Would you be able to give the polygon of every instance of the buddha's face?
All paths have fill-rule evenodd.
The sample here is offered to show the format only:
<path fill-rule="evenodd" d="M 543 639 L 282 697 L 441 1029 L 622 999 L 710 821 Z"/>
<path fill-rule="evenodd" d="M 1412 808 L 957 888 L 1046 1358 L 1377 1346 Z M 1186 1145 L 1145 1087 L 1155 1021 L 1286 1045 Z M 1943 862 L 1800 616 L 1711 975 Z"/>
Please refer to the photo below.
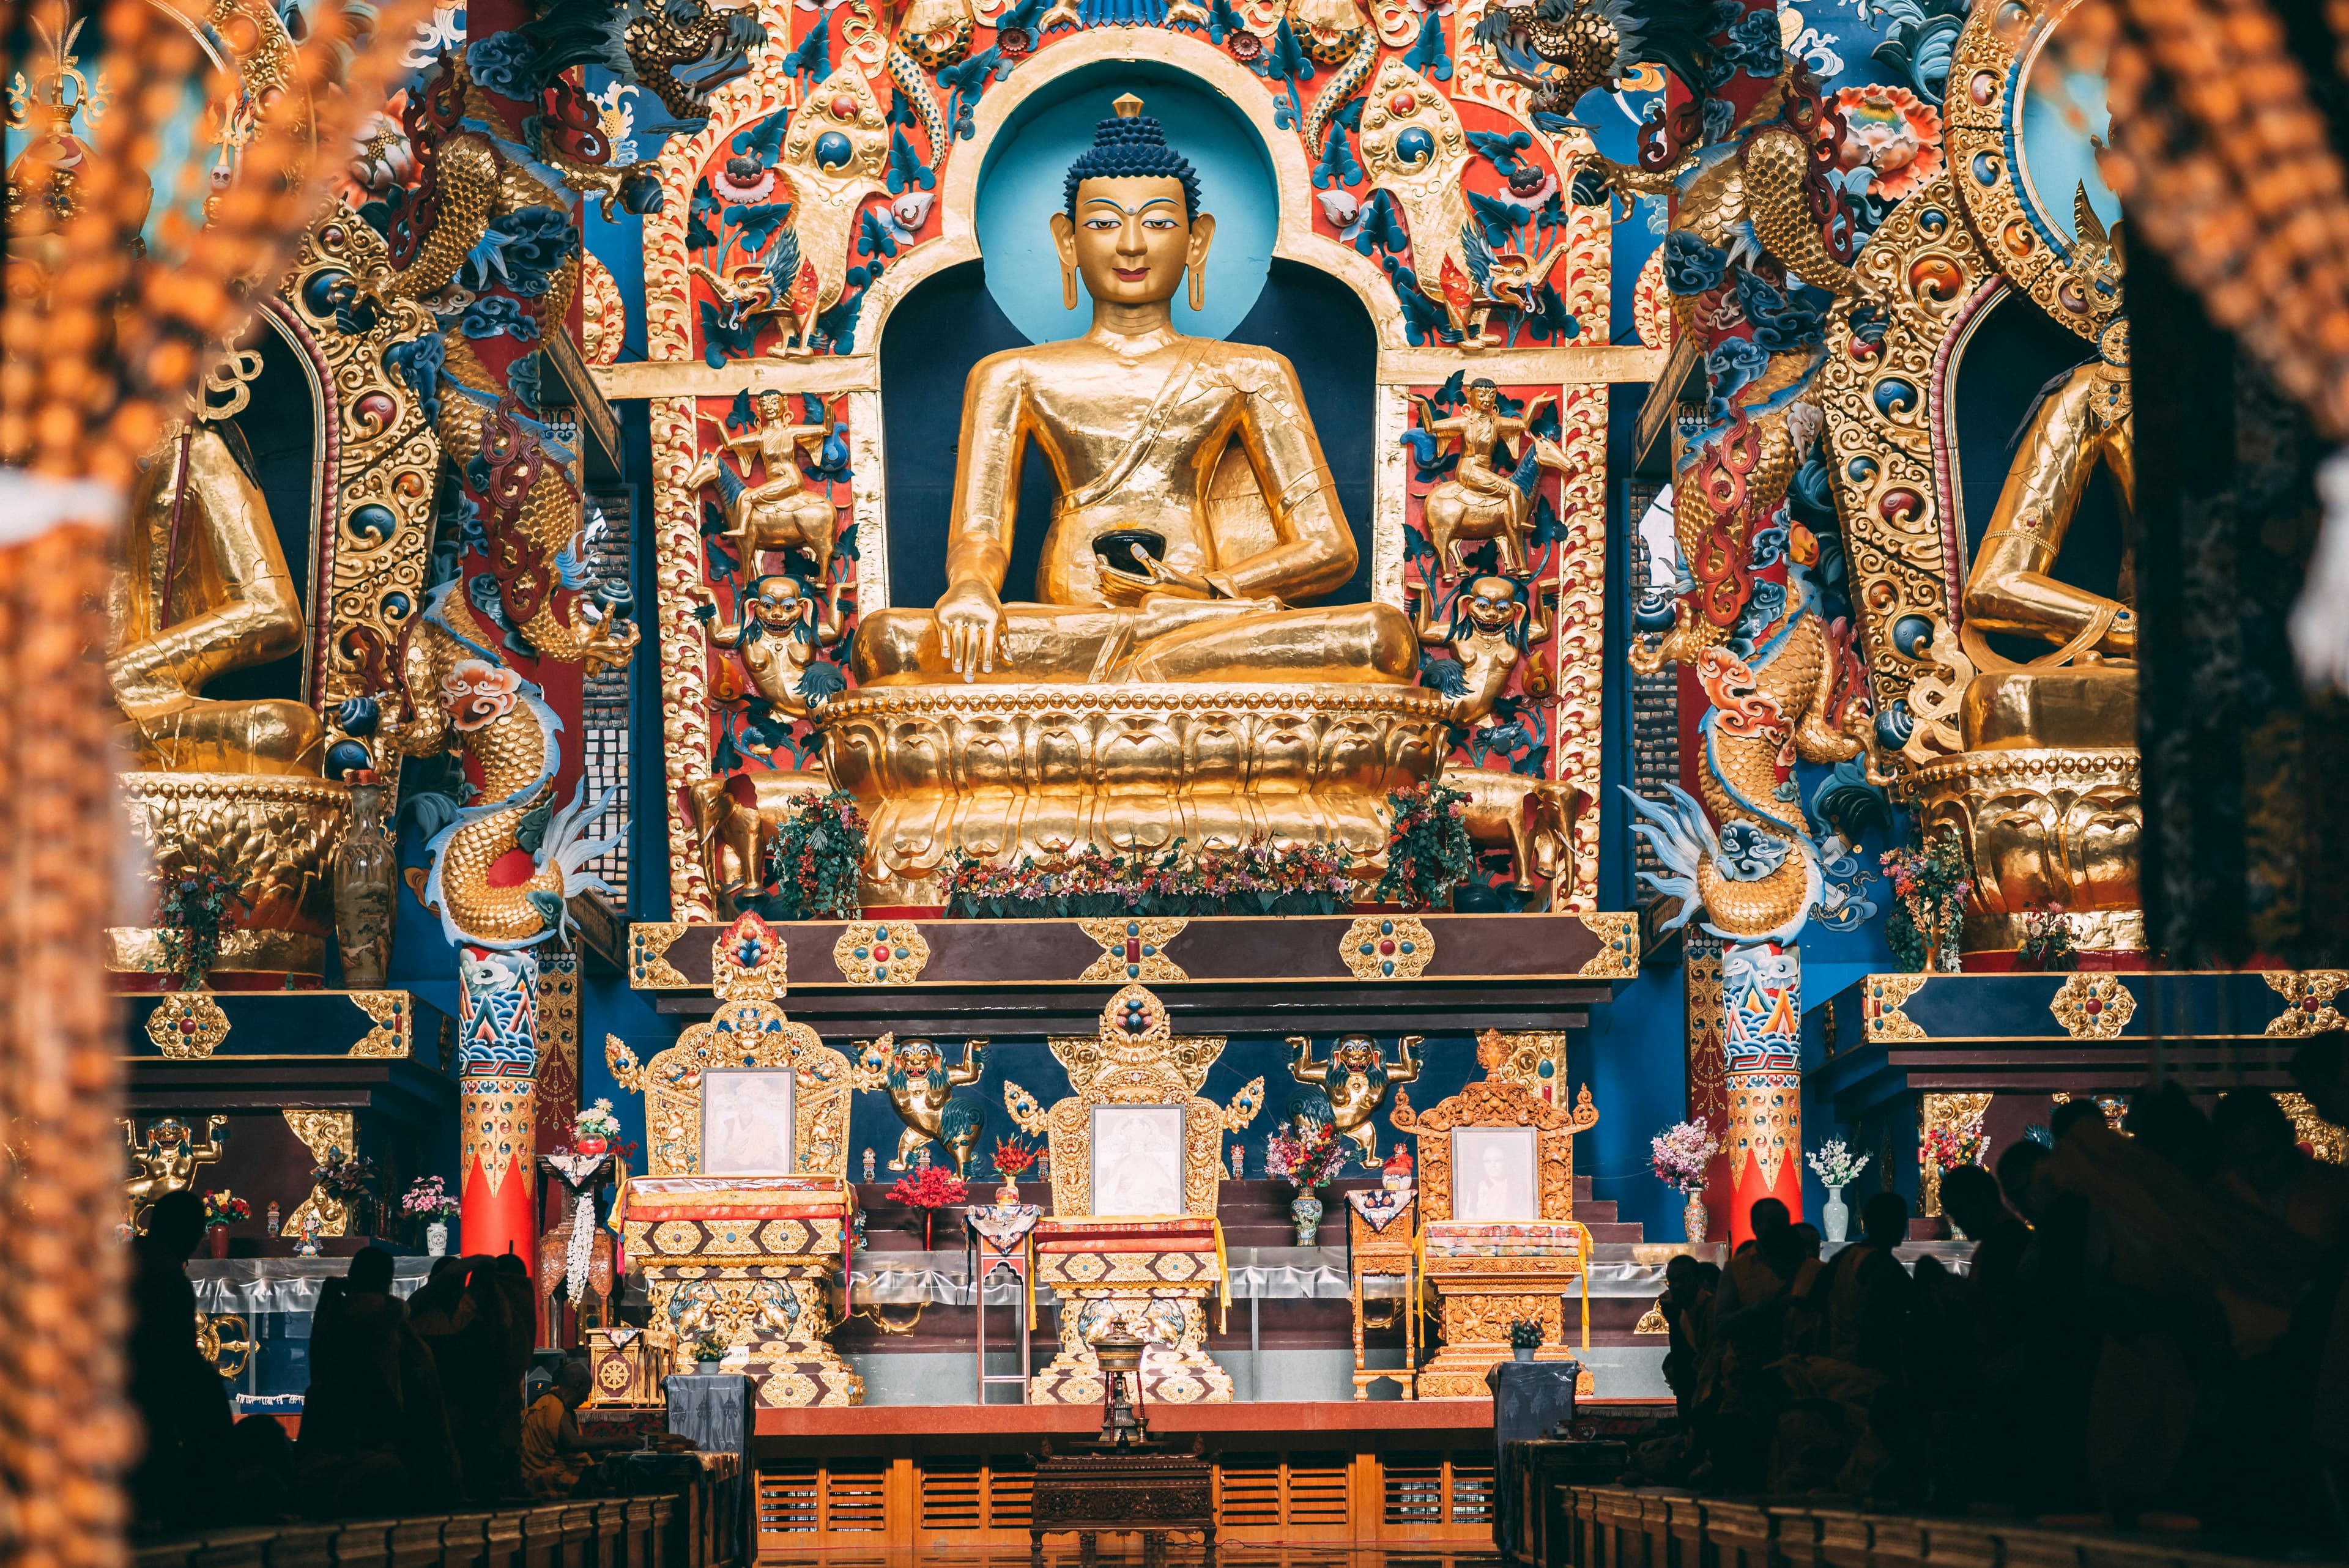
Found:
<path fill-rule="evenodd" d="M 1085 180 L 1077 190 L 1074 218 L 1064 212 L 1053 216 L 1052 224 L 1061 264 L 1077 270 L 1094 300 L 1106 304 L 1147 304 L 1170 301 L 1181 287 L 1186 268 L 1204 264 L 1214 231 L 1214 220 L 1205 213 L 1188 219 L 1183 184 L 1170 176 Z"/>

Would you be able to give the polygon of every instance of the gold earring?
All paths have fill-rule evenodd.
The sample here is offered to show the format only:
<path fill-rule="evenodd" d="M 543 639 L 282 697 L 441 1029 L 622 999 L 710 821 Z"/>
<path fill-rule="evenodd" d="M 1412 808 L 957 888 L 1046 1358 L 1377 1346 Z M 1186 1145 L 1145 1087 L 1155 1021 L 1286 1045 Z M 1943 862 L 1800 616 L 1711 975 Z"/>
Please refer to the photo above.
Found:
<path fill-rule="evenodd" d="M 1077 273 L 1075 268 L 1064 265 L 1061 270 L 1063 308 L 1072 310 L 1078 306 L 1078 291 Z"/>
<path fill-rule="evenodd" d="M 1204 272 L 1204 263 L 1193 263 L 1188 270 L 1188 304 L 1194 313 L 1204 312 L 1206 300 L 1206 284 Z"/>

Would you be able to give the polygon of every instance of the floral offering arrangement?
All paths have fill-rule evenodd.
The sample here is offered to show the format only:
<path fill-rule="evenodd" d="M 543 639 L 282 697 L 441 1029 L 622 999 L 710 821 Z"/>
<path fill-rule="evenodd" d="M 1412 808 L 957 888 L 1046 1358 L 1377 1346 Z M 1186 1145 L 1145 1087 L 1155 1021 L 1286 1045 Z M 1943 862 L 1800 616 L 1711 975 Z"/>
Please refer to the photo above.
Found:
<path fill-rule="evenodd" d="M 1962 907 L 1973 890 L 1972 872 L 1964 848 L 1954 828 L 1945 827 L 1923 844 L 1884 851 L 1879 861 L 1899 903 L 1887 920 L 1887 936 L 1895 954 L 1910 973 L 1941 972 L 1951 966 L 1962 933 Z"/>
<path fill-rule="evenodd" d="M 2023 937 L 2017 947 L 2016 968 L 2047 973 L 2066 973 L 2078 968 L 2078 952 L 2070 923 L 2060 905 L 2052 903 L 2043 910 L 2026 911 L 2022 917 Z"/>
<path fill-rule="evenodd" d="M 740 901 L 770 920 L 855 919 L 861 913 L 858 879 L 867 851 L 866 827 L 851 794 L 837 789 L 823 797 L 794 801 L 791 815 L 771 843 L 763 870 L 771 892 Z"/>
<path fill-rule="evenodd" d="M 1180 838 L 1158 854 L 1111 855 L 1093 845 L 1044 861 L 1025 855 L 1015 864 L 983 860 L 958 850 L 949 852 L 939 871 L 940 885 L 950 916 L 995 918 L 1080 918 L 1125 915 L 1329 914 L 1344 909 L 1353 897 L 1352 855 L 1342 846 L 1324 843 L 1277 846 L 1260 840 L 1235 848 L 1211 848 L 1190 853 Z"/>
<path fill-rule="evenodd" d="M 1945 1172 L 1961 1166 L 1979 1163 L 1984 1149 L 1983 1123 L 1979 1117 L 1961 1123 L 1938 1125 L 1927 1130 L 1920 1139 L 1920 1156 L 1936 1169 Z"/>
<path fill-rule="evenodd" d="M 1825 1143 L 1808 1157 L 1807 1163 L 1825 1187 L 1838 1189 L 1851 1185 L 1869 1162 L 1869 1155 L 1853 1154 L 1842 1140 L 1835 1140 Z"/>
<path fill-rule="evenodd" d="M 204 1223 L 208 1226 L 219 1226 L 246 1222 L 252 1217 L 249 1202 L 233 1195 L 232 1189 L 205 1191 L 202 1198 Z"/>
<path fill-rule="evenodd" d="M 162 891 L 156 915 L 156 930 L 174 985 L 177 989 L 201 989 L 211 967 L 219 960 L 223 939 L 233 924 L 233 912 L 244 908 L 241 882 L 207 864 L 174 876 L 165 872 L 160 878 Z"/>
<path fill-rule="evenodd" d="M 1515 1349 L 1537 1349 L 1544 1343 L 1546 1336 L 1543 1326 L 1537 1321 L 1519 1319 L 1512 1321 L 1509 1331 L 1511 1346 Z"/>
<path fill-rule="evenodd" d="M 374 1161 L 369 1158 L 347 1156 L 339 1147 L 330 1148 L 326 1160 L 313 1167 L 311 1173 L 314 1181 L 336 1198 L 346 1200 L 372 1193 L 378 1177 Z"/>
<path fill-rule="evenodd" d="M 1669 1188 L 1687 1195 L 1702 1191 L 1706 1184 L 1706 1168 L 1721 1145 L 1711 1133 L 1705 1119 L 1702 1117 L 1667 1128 L 1651 1139 L 1651 1168 L 1658 1180 Z"/>
<path fill-rule="evenodd" d="M 1454 889 L 1470 879 L 1475 869 L 1475 853 L 1463 816 L 1467 795 L 1435 779 L 1389 792 L 1388 802 L 1392 814 L 1385 870 L 1373 889 L 1373 897 L 1415 909 L 1433 909 L 1447 905 Z"/>
<path fill-rule="evenodd" d="M 929 1247 L 932 1238 L 932 1224 L 937 1209 L 967 1203 L 969 1195 L 965 1182 L 942 1165 L 924 1165 L 917 1172 L 899 1179 L 885 1193 L 888 1201 L 924 1211 L 925 1250 Z"/>
<path fill-rule="evenodd" d="M 599 1099 L 577 1115 L 574 1124 L 574 1138 L 575 1142 L 600 1141 L 607 1147 L 621 1139 L 622 1126 L 608 1099 Z"/>
<path fill-rule="evenodd" d="M 1316 1121 L 1300 1133 L 1293 1124 L 1273 1134 L 1268 1141 L 1267 1174 L 1271 1180 L 1289 1181 L 1301 1193 L 1314 1191 L 1330 1183 L 1342 1168 L 1347 1157 L 1332 1125 Z"/>
<path fill-rule="evenodd" d="M 445 1190 L 442 1178 L 437 1175 L 418 1179 L 400 1198 L 402 1213 L 429 1221 L 442 1221 L 455 1216 L 460 1211 L 458 1200 Z"/>
<path fill-rule="evenodd" d="M 1038 1158 L 1036 1150 L 1016 1134 L 1010 1137 L 999 1139 L 992 1156 L 994 1169 L 1006 1179 L 1014 1179 L 1036 1166 Z"/>

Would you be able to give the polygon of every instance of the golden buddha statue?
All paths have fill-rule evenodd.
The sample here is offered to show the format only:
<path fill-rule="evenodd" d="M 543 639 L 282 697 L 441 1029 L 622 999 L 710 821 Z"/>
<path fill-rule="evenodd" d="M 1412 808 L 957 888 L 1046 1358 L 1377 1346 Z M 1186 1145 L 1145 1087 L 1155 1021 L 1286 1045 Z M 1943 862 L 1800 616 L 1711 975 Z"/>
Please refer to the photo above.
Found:
<path fill-rule="evenodd" d="M 1906 788 L 1930 830 L 1954 826 L 1973 858 L 1975 890 L 1965 913 L 1964 952 L 1989 955 L 2014 953 L 2026 914 L 2062 910 L 2081 949 L 2137 950 L 2145 945 L 2138 880 L 2141 815 L 2137 727 L 2136 621 L 2128 603 L 2066 583 L 2056 573 L 2065 540 L 2099 463 L 2110 469 L 2125 506 L 2134 505 L 2134 445 L 2120 236 L 2101 224 L 2082 190 L 2075 196 L 2075 242 L 2063 289 L 2098 352 L 2046 389 L 2027 418 L 1989 527 L 1975 550 L 1962 594 L 1960 670 L 1971 666 L 1958 708 L 1961 753 L 1919 769 Z M 1992 647 L 1992 634 L 2054 644 L 2052 651 L 2024 663 Z"/>
<path fill-rule="evenodd" d="M 1067 210 L 1051 218 L 1070 309 L 1080 275 L 1093 301 L 1092 327 L 1081 337 L 997 354 L 974 367 L 966 388 L 947 558 L 948 588 L 933 611 L 876 611 L 860 627 L 854 665 L 860 686 L 889 686 L 958 676 L 965 682 L 1173 682 L 1266 679 L 1407 685 L 1415 677 L 1418 644 L 1407 617 L 1389 605 L 1288 608 L 1342 586 L 1353 573 L 1358 554 L 1291 364 L 1272 349 L 1184 336 L 1172 324 L 1172 299 L 1188 273 L 1192 308 L 1201 308 L 1214 218 L 1199 211 L 1196 174 L 1129 94 L 1067 174 Z M 1034 603 L 1002 603 L 1026 443 L 1032 437 L 1045 452 L 1061 492 L 1044 541 Z"/>
<path fill-rule="evenodd" d="M 933 609 L 876 609 L 858 625 L 852 665 L 857 686 L 822 711 L 830 777 L 859 797 L 872 827 L 867 902 L 924 902 L 919 886 L 950 849 L 988 857 L 1056 853 L 1090 843 L 1110 850 L 1248 841 L 1343 841 L 1360 856 L 1382 850 L 1384 793 L 1433 775 L 1444 748 L 1444 699 L 1415 688 L 1419 639 L 1408 615 L 1385 603 L 1297 607 L 1347 583 L 1359 556 L 1291 364 L 1271 349 L 1185 336 L 1173 325 L 1171 302 L 1185 278 L 1196 310 L 1215 221 L 1199 210 L 1196 173 L 1128 94 L 1066 174 L 1065 208 L 1051 218 L 1070 309 L 1081 277 L 1093 298 L 1092 328 L 1081 337 L 997 354 L 974 367 L 966 388 L 947 562 L 948 587 Z M 1061 492 L 1043 541 L 1034 603 L 1003 603 L 1024 451 L 1031 438 L 1045 452 Z"/>
<path fill-rule="evenodd" d="M 305 703 L 289 700 L 215 701 L 201 695 L 206 683 L 231 671 L 265 664 L 300 651 L 308 629 L 303 607 L 240 432 L 227 420 L 249 400 L 248 380 L 260 370 L 257 353 L 233 353 L 231 370 L 208 377 L 199 416 L 169 433 L 146 458 L 133 491 L 109 681 L 128 721 L 126 739 L 140 769 L 316 775 L 320 771 L 324 729 L 318 715 Z M 209 399 L 224 392 L 230 403 L 215 407 Z"/>
<path fill-rule="evenodd" d="M 321 777 L 325 735 L 320 715 L 299 699 L 211 699 L 202 690 L 218 676 L 299 653 L 310 625 L 233 416 L 245 406 L 261 361 L 254 351 L 234 351 L 205 380 L 188 421 L 170 430 L 146 459 L 131 494 L 123 568 L 114 585 L 115 648 L 108 667 L 134 770 L 120 775 L 126 810 L 163 877 L 210 866 L 238 882 L 240 907 L 212 973 L 321 975 L 332 915 L 328 868 L 350 800 L 345 785 Z M 157 932 L 141 926 L 112 929 L 110 966 L 131 972 L 169 968 Z"/>

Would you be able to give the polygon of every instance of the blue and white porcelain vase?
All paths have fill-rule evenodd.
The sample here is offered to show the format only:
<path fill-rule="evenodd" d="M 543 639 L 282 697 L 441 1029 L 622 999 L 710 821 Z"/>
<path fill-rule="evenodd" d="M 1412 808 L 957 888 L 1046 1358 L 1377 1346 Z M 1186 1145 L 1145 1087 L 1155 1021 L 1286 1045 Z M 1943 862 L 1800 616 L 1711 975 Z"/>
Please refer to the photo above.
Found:
<path fill-rule="evenodd" d="M 1318 1196 L 1303 1192 L 1291 1202 L 1291 1212 L 1297 1232 L 1297 1244 L 1302 1247 L 1318 1245 L 1318 1231 L 1324 1211 L 1324 1205 Z"/>

